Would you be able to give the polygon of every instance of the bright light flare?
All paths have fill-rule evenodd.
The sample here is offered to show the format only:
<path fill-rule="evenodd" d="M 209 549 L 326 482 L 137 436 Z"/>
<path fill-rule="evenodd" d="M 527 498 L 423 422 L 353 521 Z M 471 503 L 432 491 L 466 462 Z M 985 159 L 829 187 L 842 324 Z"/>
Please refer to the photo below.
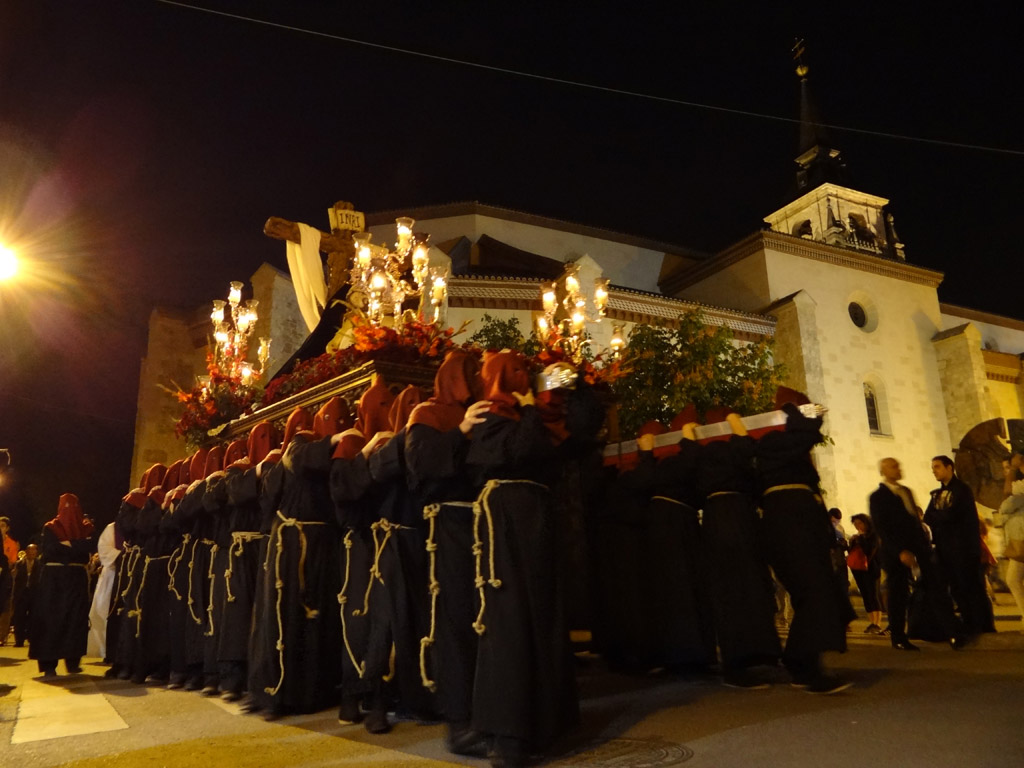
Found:
<path fill-rule="evenodd" d="M 12 278 L 17 274 L 19 266 L 19 261 L 17 256 L 12 249 L 0 243 L 0 281 L 8 280 Z"/>

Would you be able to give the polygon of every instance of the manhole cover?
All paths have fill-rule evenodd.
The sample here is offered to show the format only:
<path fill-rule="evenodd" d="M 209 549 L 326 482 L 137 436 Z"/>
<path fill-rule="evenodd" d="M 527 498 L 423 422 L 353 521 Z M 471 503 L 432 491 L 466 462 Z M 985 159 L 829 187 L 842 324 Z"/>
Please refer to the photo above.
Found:
<path fill-rule="evenodd" d="M 589 766 L 593 768 L 658 768 L 681 764 L 693 756 L 693 751 L 683 745 L 657 739 L 612 739 L 608 740 L 597 740 L 552 764 L 556 766 Z"/>

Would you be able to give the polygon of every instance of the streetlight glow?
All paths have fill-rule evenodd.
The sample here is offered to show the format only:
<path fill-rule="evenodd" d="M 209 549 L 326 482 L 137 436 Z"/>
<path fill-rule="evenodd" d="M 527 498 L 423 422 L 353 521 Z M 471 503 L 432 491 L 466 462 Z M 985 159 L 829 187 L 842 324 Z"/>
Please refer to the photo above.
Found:
<path fill-rule="evenodd" d="M 0 244 L 0 281 L 7 280 L 13 277 L 18 272 L 18 260 L 14 251 L 5 245 Z"/>

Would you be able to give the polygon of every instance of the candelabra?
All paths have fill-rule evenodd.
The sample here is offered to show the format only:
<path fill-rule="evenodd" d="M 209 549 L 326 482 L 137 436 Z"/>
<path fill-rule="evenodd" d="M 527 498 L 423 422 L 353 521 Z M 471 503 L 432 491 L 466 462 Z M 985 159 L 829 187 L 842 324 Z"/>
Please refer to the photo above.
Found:
<path fill-rule="evenodd" d="M 403 302 L 409 298 L 420 297 L 420 316 L 426 316 L 429 302 L 432 323 L 438 321 L 447 291 L 447 271 L 431 269 L 429 263 L 429 235 L 413 233 L 414 219 L 406 217 L 396 218 L 397 238 L 394 252 L 383 246 L 371 243 L 372 235 L 368 232 L 358 232 L 352 235 L 355 249 L 350 276 L 352 292 L 364 296 L 362 309 L 370 321 L 380 326 L 390 311 L 396 328 L 401 324 Z M 411 273 L 412 283 L 404 278 L 407 272 Z"/>
<path fill-rule="evenodd" d="M 242 282 L 234 281 L 229 286 L 228 300 L 214 300 L 211 315 L 214 343 L 214 361 L 224 374 L 247 385 L 262 374 L 269 357 L 270 338 L 261 336 L 257 354 L 258 361 L 256 367 L 247 360 L 249 341 L 258 318 L 256 299 L 241 302 Z"/>
<path fill-rule="evenodd" d="M 593 312 L 588 310 L 587 299 L 581 291 L 577 263 L 567 263 L 561 280 L 541 285 L 541 296 L 544 314 L 537 319 L 538 336 L 549 345 L 560 345 L 576 364 L 582 361 L 584 348 L 589 342 L 585 333 L 587 322 L 600 322 L 605 315 L 608 298 L 609 278 L 596 278 L 594 282 Z M 564 285 L 564 296 L 559 304 L 558 297 L 559 281 Z M 560 307 L 563 315 L 556 320 Z M 621 342 L 621 328 L 617 336 Z"/>

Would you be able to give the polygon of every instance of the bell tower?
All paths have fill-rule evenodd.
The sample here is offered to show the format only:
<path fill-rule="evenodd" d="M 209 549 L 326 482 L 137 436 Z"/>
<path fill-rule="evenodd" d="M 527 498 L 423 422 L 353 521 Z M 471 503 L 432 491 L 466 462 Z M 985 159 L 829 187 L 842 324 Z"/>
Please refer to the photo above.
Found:
<path fill-rule="evenodd" d="M 820 119 L 812 97 L 808 78 L 809 68 L 804 60 L 806 52 L 804 42 L 800 39 L 793 48 L 797 76 L 800 80 L 800 132 L 798 154 L 796 158 L 796 199 L 764 219 L 770 230 L 814 241 L 888 258 L 905 261 L 905 250 L 895 231 L 892 214 L 887 210 L 889 200 L 849 188 L 849 175 L 841 152 L 833 143 Z"/>

